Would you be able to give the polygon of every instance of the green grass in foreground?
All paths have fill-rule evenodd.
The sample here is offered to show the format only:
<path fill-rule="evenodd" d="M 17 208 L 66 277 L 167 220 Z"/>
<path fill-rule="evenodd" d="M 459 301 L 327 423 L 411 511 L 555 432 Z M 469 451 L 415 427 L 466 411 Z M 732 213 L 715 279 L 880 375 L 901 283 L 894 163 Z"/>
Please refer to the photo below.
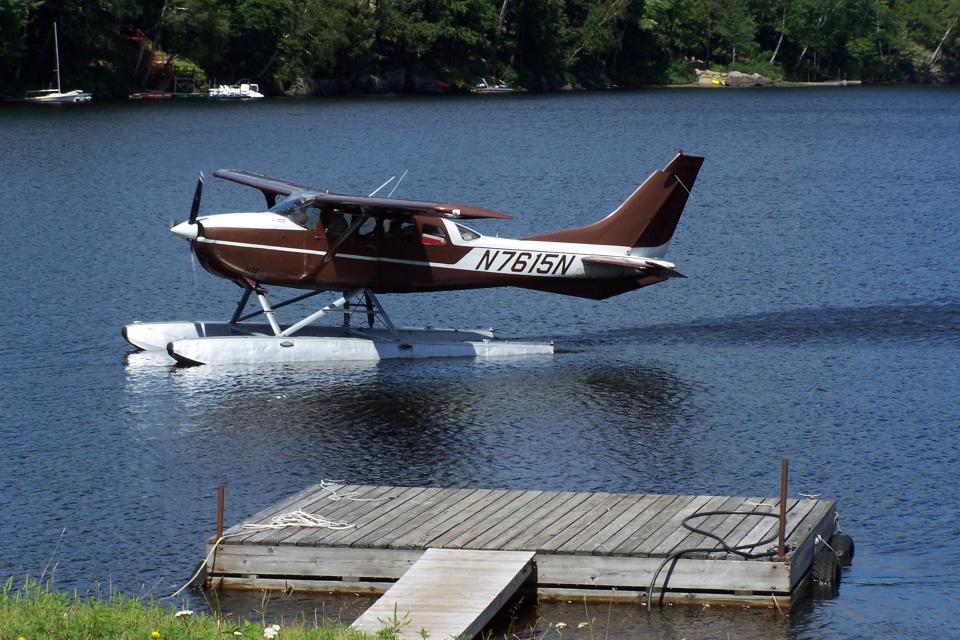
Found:
<path fill-rule="evenodd" d="M 207 614 L 178 614 L 177 609 L 153 603 L 145 604 L 136 598 L 115 594 L 104 597 L 89 597 L 59 593 L 47 586 L 28 578 L 17 584 L 12 577 L 4 583 L 0 592 L 0 640 L 237 640 L 241 639 L 310 640 L 366 640 L 374 637 L 336 624 L 317 621 L 319 625 L 300 620 L 288 623 L 282 619 L 275 634 L 271 625 L 258 622 L 235 623 Z M 398 628 L 385 620 L 386 628 L 375 637 L 387 639 L 396 637 Z"/>

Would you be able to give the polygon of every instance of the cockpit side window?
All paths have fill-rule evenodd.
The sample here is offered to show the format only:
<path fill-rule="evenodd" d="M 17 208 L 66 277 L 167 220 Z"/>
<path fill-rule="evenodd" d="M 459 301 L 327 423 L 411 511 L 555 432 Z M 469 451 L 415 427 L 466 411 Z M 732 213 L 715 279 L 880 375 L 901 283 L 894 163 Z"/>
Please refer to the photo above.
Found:
<path fill-rule="evenodd" d="M 372 216 L 366 218 L 357 231 L 358 237 L 365 239 L 372 239 L 378 235 L 378 228 L 382 231 L 382 223 L 380 219 Z"/>
<path fill-rule="evenodd" d="M 420 240 L 422 245 L 442 245 L 446 244 L 446 238 L 443 230 L 438 226 L 430 224 L 423 224 L 421 227 L 421 235 Z"/>
<path fill-rule="evenodd" d="M 386 240 L 410 241 L 415 237 L 416 231 L 416 225 L 412 220 L 396 218 L 389 220 L 386 229 Z"/>
<path fill-rule="evenodd" d="M 475 240 L 481 237 L 481 235 L 469 228 L 459 224 L 455 224 L 456 227 L 460 235 L 463 240 L 468 241 Z"/>
<path fill-rule="evenodd" d="M 321 217 L 325 235 L 331 239 L 336 237 L 346 231 L 349 226 L 351 216 L 345 214 L 338 209 L 331 208 L 324 211 Z"/>

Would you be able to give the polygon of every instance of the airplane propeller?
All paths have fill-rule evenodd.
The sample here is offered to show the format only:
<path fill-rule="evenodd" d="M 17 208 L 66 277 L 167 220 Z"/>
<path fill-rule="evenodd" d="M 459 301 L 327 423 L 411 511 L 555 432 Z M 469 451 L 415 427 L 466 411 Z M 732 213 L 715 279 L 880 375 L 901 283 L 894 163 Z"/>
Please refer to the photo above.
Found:
<path fill-rule="evenodd" d="M 203 172 L 201 171 L 198 175 L 198 179 L 192 204 L 190 213 L 189 222 L 191 224 L 195 224 L 199 210 L 203 187 Z"/>
<path fill-rule="evenodd" d="M 197 221 L 203 189 L 203 171 L 198 173 L 198 179 L 192 203 L 188 220 L 172 227 L 171 232 L 192 242 L 202 235 L 202 227 Z"/>

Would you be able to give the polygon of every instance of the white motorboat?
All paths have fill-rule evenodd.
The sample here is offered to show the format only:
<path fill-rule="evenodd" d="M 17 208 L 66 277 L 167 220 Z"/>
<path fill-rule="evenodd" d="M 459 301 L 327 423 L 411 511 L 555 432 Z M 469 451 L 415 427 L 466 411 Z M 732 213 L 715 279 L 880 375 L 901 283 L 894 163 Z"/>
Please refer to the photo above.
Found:
<path fill-rule="evenodd" d="M 62 92 L 60 76 L 59 61 L 59 52 L 57 26 L 56 22 L 53 22 L 56 66 L 54 70 L 55 72 L 57 85 L 56 89 L 47 89 L 27 92 L 24 99 L 28 102 L 41 103 L 83 103 L 92 101 L 92 94 L 79 90 L 73 90 L 66 92 Z"/>
<path fill-rule="evenodd" d="M 210 99 L 235 99 L 246 100 L 263 98 L 264 96 L 259 90 L 258 84 L 252 83 L 242 83 L 233 85 L 220 85 L 209 90 L 208 95 Z"/>
<path fill-rule="evenodd" d="M 510 94 L 519 92 L 520 91 L 510 86 L 495 78 L 489 81 L 485 78 L 481 78 L 475 87 L 474 92 L 480 94 Z"/>

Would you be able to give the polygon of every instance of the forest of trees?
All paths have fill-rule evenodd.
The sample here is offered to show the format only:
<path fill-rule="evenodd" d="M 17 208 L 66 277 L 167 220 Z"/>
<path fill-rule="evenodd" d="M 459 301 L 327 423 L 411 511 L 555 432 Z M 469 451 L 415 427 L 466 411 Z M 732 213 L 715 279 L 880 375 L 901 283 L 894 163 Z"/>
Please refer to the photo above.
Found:
<path fill-rule="evenodd" d="M 248 77 L 273 94 L 305 80 L 322 80 L 342 91 L 369 89 L 370 78 L 399 77 L 409 90 L 415 77 L 453 81 L 496 76 L 536 92 L 568 86 L 600 87 L 691 82 L 694 67 L 734 69 L 794 80 L 861 79 L 867 82 L 957 82 L 960 78 L 960 0 L 167 0 L 0 0 L 0 95 L 12 96 L 51 83 L 53 64 L 52 24 L 59 24 L 63 82 L 104 97 L 119 96 L 156 82 L 144 65 L 145 36 L 152 47 L 192 61 L 211 78 L 226 82 Z"/>

